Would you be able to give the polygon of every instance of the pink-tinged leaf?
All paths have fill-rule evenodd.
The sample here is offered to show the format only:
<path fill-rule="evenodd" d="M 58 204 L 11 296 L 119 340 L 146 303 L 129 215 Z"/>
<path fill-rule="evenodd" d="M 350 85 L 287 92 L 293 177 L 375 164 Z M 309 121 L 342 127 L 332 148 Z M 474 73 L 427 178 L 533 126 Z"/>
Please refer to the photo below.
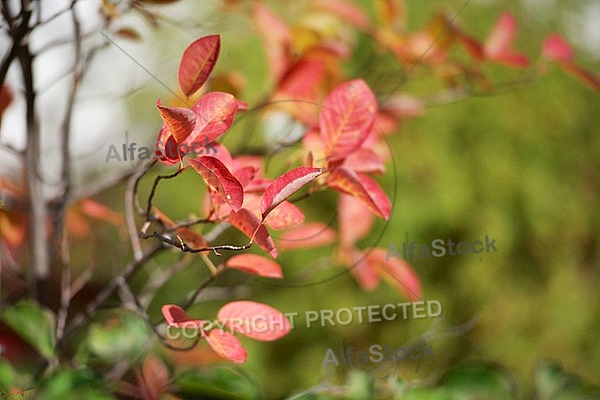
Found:
<path fill-rule="evenodd" d="M 375 121 L 374 118 L 378 110 L 377 102 L 373 93 L 364 81 L 359 79 L 344 83 L 336 87 L 326 99 L 319 117 L 320 134 L 325 146 L 328 155 L 333 159 L 340 159 L 359 147 L 368 136 Z"/>
<path fill-rule="evenodd" d="M 235 170 L 234 174 L 243 187 L 245 187 L 253 180 L 256 175 L 258 171 L 255 167 L 251 166 L 247 166 Z"/>
<path fill-rule="evenodd" d="M 325 73 L 325 64 L 323 60 L 319 59 L 303 59 L 296 63 L 293 67 L 289 69 L 283 77 L 279 85 L 279 92 L 287 96 L 297 99 L 311 98 L 311 95 L 320 84 L 324 77 Z"/>
<path fill-rule="evenodd" d="M 264 222 L 270 229 L 279 230 L 286 229 L 290 227 L 302 224 L 304 222 L 305 216 L 303 212 L 296 206 L 290 202 L 284 201 L 265 218 Z"/>
<path fill-rule="evenodd" d="M 570 63 L 561 63 L 561 65 L 565 70 L 578 79 L 590 87 L 600 93 L 600 78 L 599 78 L 590 72 L 582 68 L 577 65 Z"/>
<path fill-rule="evenodd" d="M 255 178 L 244 188 L 246 193 L 263 193 L 266 189 L 272 182 L 273 181 L 268 179 L 262 178 Z"/>
<path fill-rule="evenodd" d="M 509 66 L 525 68 L 529 66 L 529 58 L 524 55 L 516 53 L 506 53 L 502 54 L 489 58 L 498 63 L 507 65 Z"/>
<path fill-rule="evenodd" d="M 488 56 L 496 56 L 506 52 L 510 49 L 515 37 L 517 29 L 517 23 L 515 17 L 508 13 L 503 13 L 497 21 L 485 44 L 485 51 Z"/>
<path fill-rule="evenodd" d="M 186 160 L 203 178 L 208 185 L 217 192 L 218 195 L 236 211 L 242 207 L 244 196 L 243 188 L 239 181 L 235 178 L 223 163 L 215 157 L 204 156 Z"/>
<path fill-rule="evenodd" d="M 187 47 L 183 54 L 180 65 L 178 77 L 180 86 L 183 92 L 186 96 L 190 96 L 199 90 L 206 81 L 215 66 L 220 50 L 220 39 L 219 35 L 209 35 L 195 41 Z"/>
<path fill-rule="evenodd" d="M 196 142 L 203 145 L 207 142 L 212 142 L 226 132 L 231 126 L 238 108 L 238 102 L 233 95 L 221 92 L 210 92 L 203 96 L 192 106 L 191 110 L 197 115 L 198 121 L 198 127 L 188 139 L 186 143 L 190 144 Z"/>
<path fill-rule="evenodd" d="M 222 323 L 226 323 L 230 330 L 240 333 L 255 340 L 264 341 L 274 341 L 288 334 L 290 330 L 290 326 L 288 321 L 284 314 L 272 307 L 261 303 L 250 301 L 234 301 L 223 306 L 219 311 L 216 318 Z"/>
<path fill-rule="evenodd" d="M 272 70 L 271 76 L 275 77 L 275 82 L 279 82 L 285 72 L 288 68 L 289 61 L 291 58 L 291 51 L 292 33 L 285 21 L 284 21 L 266 6 L 256 2 L 253 18 L 259 31 L 266 42 L 266 49 L 268 64 Z"/>
<path fill-rule="evenodd" d="M 363 203 L 355 197 L 345 194 L 341 194 L 339 198 L 338 207 L 338 213 L 339 235 L 340 243 L 342 248 L 352 248 L 356 242 L 368 234 L 372 227 L 375 220 L 374 214 L 370 213 Z"/>
<path fill-rule="evenodd" d="M 162 118 L 171 134 L 175 139 L 177 143 L 182 143 L 191 135 L 195 128 L 197 119 L 196 115 L 192 110 L 183 108 L 172 108 L 162 107 L 160 99 L 157 102 L 157 107 Z"/>
<path fill-rule="evenodd" d="M 323 173 L 326 170 L 322 168 L 302 167 L 298 167 L 277 178 L 273 183 L 267 187 L 263 196 L 261 207 L 262 215 L 264 219 L 268 213 L 305 185 L 313 180 Z"/>
<path fill-rule="evenodd" d="M 422 296 L 420 280 L 418 276 L 409 264 L 404 261 L 395 257 L 391 257 L 386 261 L 388 251 L 380 248 L 375 248 L 367 255 L 366 260 L 374 267 L 379 268 L 379 273 L 381 277 L 394 285 L 407 300 L 416 301 Z"/>
<path fill-rule="evenodd" d="M 564 62 L 571 62 L 574 58 L 574 52 L 572 48 L 562 37 L 558 35 L 553 33 L 548 36 L 544 41 L 542 49 L 542 53 L 544 57 L 550 60 Z"/>
<path fill-rule="evenodd" d="M 391 210 L 391 205 L 386 194 L 376 182 L 367 176 L 358 174 L 344 166 L 340 166 L 333 171 L 327 182 L 328 186 L 338 191 L 352 195 L 358 199 L 372 212 L 376 215 L 384 219 L 388 220 Z"/>
<path fill-rule="evenodd" d="M 226 267 L 241 270 L 248 273 L 269 278 L 283 278 L 281 266 L 272 260 L 258 255 L 246 253 L 236 255 L 230 258 L 225 264 Z"/>
<path fill-rule="evenodd" d="M 385 167 L 379 155 L 369 148 L 361 148 L 352 153 L 344 160 L 343 165 L 359 173 L 377 173 L 381 174 L 385 172 Z"/>
<path fill-rule="evenodd" d="M 102 204 L 93 200 L 87 198 L 80 201 L 81 211 L 93 218 L 103 221 L 109 222 L 113 224 L 118 226 L 122 226 L 124 222 L 123 216 L 119 213 L 114 211 Z"/>
<path fill-rule="evenodd" d="M 229 222 L 235 227 L 251 239 L 255 241 L 261 248 L 269 253 L 273 258 L 277 258 L 277 251 L 274 243 L 271 237 L 265 227 L 261 222 L 258 217 L 246 209 L 242 207 L 238 212 L 232 211 L 229 216 Z"/>
<path fill-rule="evenodd" d="M 211 347 L 219 356 L 238 364 L 245 363 L 247 359 L 247 352 L 239 340 L 229 332 L 213 329 L 205 334 L 205 337 L 208 343 Z"/>
<path fill-rule="evenodd" d="M 176 305 L 171 305 L 167 304 L 162 306 L 162 313 L 169 326 L 182 328 L 186 327 L 189 328 L 195 326 L 202 327 L 206 321 L 202 320 L 194 320 L 190 318 L 182 308 Z"/>
<path fill-rule="evenodd" d="M 373 263 L 369 263 L 366 258 L 361 258 L 363 255 L 353 249 L 349 249 L 349 264 L 351 265 L 350 272 L 361 288 L 362 289 L 367 292 L 375 290 L 379 285 L 379 280 L 378 269 L 374 267 Z"/>
<path fill-rule="evenodd" d="M 503 13 L 498 20 L 486 42 L 484 48 L 485 56 L 490 60 L 511 66 L 522 67 L 527 67 L 529 64 L 529 59 L 524 55 L 511 52 L 511 46 L 514 41 L 517 29 L 517 23 L 515 17 L 508 13 Z"/>
<path fill-rule="evenodd" d="M 329 245 L 335 242 L 336 234 L 334 230 L 323 223 L 319 222 L 313 222 L 287 230 L 280 238 L 279 245 L 281 249 L 287 250 L 301 248 L 311 248 Z"/>
<path fill-rule="evenodd" d="M 315 0 L 315 5 L 324 10 L 326 10 L 339 17 L 343 20 L 354 25 L 358 28 L 365 29 L 369 24 L 369 17 L 363 10 L 351 2 L 344 0 L 331 0 L 325 1 Z"/>

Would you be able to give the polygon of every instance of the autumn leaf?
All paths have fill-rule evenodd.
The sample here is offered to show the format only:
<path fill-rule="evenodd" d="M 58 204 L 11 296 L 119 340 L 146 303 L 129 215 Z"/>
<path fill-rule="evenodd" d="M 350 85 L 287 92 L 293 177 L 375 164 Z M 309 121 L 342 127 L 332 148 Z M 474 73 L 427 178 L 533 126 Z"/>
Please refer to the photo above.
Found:
<path fill-rule="evenodd" d="M 227 324 L 231 331 L 235 331 L 253 339 L 263 341 L 274 341 L 288 334 L 290 330 L 290 326 L 288 321 L 284 314 L 272 307 L 261 303 L 250 301 L 234 301 L 223 306 L 219 311 L 216 318 L 223 323 Z"/>
<path fill-rule="evenodd" d="M 339 244 L 344 248 L 352 248 L 356 242 L 368 234 L 372 227 L 374 222 L 374 218 L 373 214 L 365 211 L 369 211 L 366 207 L 359 199 L 347 194 L 341 194 L 339 198 L 338 204 Z"/>
<path fill-rule="evenodd" d="M 241 208 L 238 212 L 232 211 L 229 215 L 229 222 L 235 227 L 258 244 L 261 248 L 269 253 L 274 258 L 278 257 L 274 242 L 266 229 L 257 216 L 245 208 Z"/>
<path fill-rule="evenodd" d="M 358 174 L 344 166 L 340 166 L 334 170 L 327 181 L 327 185 L 335 190 L 354 196 L 358 199 L 373 213 L 382 218 L 387 220 L 391 212 L 391 205 L 386 194 L 377 183 L 366 175 Z"/>
<path fill-rule="evenodd" d="M 328 245 L 334 243 L 336 238 L 336 234 L 334 230 L 322 222 L 312 222 L 288 230 L 280 237 L 279 244 L 280 248 L 283 249 L 288 250 L 300 248 L 310 248 Z"/>
<path fill-rule="evenodd" d="M 364 81 L 359 79 L 344 83 L 335 88 L 326 99 L 319 117 L 319 125 L 321 138 L 325 144 L 328 156 L 334 160 L 343 158 L 351 152 L 360 147 L 371 131 L 378 108 L 377 102 L 373 93 Z"/>
<path fill-rule="evenodd" d="M 182 328 L 195 326 L 202 327 L 206 321 L 202 320 L 195 320 L 191 319 L 183 309 L 179 306 L 170 304 L 167 304 L 162 306 L 161 310 L 163 315 L 169 326 Z"/>
<path fill-rule="evenodd" d="M 351 258 L 348 260 L 351 265 L 349 269 L 350 273 L 354 278 L 362 289 L 367 292 L 375 290 L 379 285 L 380 278 L 379 280 L 378 268 L 375 267 L 374 263 L 369 261 L 364 255 L 357 251 L 351 248 L 349 256 Z"/>
<path fill-rule="evenodd" d="M 177 144 L 184 142 L 192 133 L 196 126 L 197 116 L 192 110 L 184 108 L 173 108 L 163 107 L 160 98 L 157 102 L 157 107 L 162 118 L 168 128 L 168 134 L 171 134 L 174 138 Z M 161 133 L 161 136 L 165 136 L 167 133 Z"/>
<path fill-rule="evenodd" d="M 503 13 L 499 18 L 497 22 L 484 45 L 484 52 L 487 59 L 491 60 L 512 66 L 521 67 L 528 67 L 529 61 L 527 57 L 521 54 L 515 53 L 511 51 L 511 47 L 515 39 L 517 28 L 517 23 L 515 17 L 508 13 Z"/>
<path fill-rule="evenodd" d="M 186 48 L 181 59 L 178 76 L 181 89 L 186 96 L 190 96 L 200 89 L 205 82 L 215 66 L 220 50 L 220 39 L 219 35 L 209 35 L 195 41 Z"/>
<path fill-rule="evenodd" d="M 542 47 L 542 53 L 544 57 L 550 60 L 562 62 L 569 62 L 573 61 L 574 57 L 574 52 L 571 46 L 560 36 L 556 34 L 550 34 L 544 41 Z"/>
<path fill-rule="evenodd" d="M 226 202 L 231 206 L 234 211 L 238 211 L 242 207 L 244 196 L 243 188 L 241 184 L 220 160 L 214 157 L 206 156 L 186 160 L 204 179 L 207 184 Z"/>
<path fill-rule="evenodd" d="M 385 172 L 385 167 L 381 158 L 379 155 L 369 148 L 360 148 L 349 155 L 344 159 L 343 165 L 359 173 L 378 173 L 380 174 Z"/>
<path fill-rule="evenodd" d="M 261 207 L 262 217 L 265 218 L 267 214 L 302 187 L 313 180 L 324 172 L 324 168 L 299 167 L 290 171 L 279 177 L 267 187 L 263 196 Z"/>
<path fill-rule="evenodd" d="M 246 362 L 247 358 L 247 351 L 236 337 L 230 333 L 222 330 L 213 329 L 205 334 L 205 338 L 213 350 L 220 356 L 235 363 L 240 364 Z"/>
<path fill-rule="evenodd" d="M 370 251 L 366 257 L 366 261 L 373 268 L 377 268 L 381 277 L 396 287 L 405 298 L 411 301 L 416 301 L 422 296 L 420 280 L 418 276 L 411 266 L 403 260 L 393 257 L 386 260 L 388 251 L 384 249 L 377 248 Z"/>
<path fill-rule="evenodd" d="M 282 278 L 283 276 L 281 266 L 272 260 L 266 258 L 255 254 L 246 253 L 236 255 L 230 258 L 225 264 L 226 267 L 240 270 L 252 274 L 269 278 Z"/>
<path fill-rule="evenodd" d="M 198 99 L 191 109 L 196 115 L 198 119 L 198 124 L 197 128 L 187 139 L 186 144 L 199 143 L 203 145 L 207 142 L 212 142 L 225 133 L 231 126 L 235 116 L 238 111 L 239 103 L 232 94 L 220 92 L 210 92 Z"/>
<path fill-rule="evenodd" d="M 292 203 L 284 201 L 265 218 L 264 222 L 270 229 L 279 230 L 286 229 L 290 227 L 302 224 L 304 222 L 305 216 L 303 212 L 296 206 Z"/>

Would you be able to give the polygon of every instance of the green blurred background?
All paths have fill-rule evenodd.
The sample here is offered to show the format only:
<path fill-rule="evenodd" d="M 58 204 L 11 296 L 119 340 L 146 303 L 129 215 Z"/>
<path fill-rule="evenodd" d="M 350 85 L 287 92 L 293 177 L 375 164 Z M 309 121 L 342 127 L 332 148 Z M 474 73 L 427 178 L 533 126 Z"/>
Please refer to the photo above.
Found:
<path fill-rule="evenodd" d="M 384 248 L 407 240 L 428 243 L 437 238 L 471 242 L 487 235 L 496 241 L 497 253 L 415 259 L 412 264 L 422 281 L 424 300 L 438 300 L 443 306 L 443 318 L 434 326 L 443 330 L 472 321 L 474 327 L 463 335 L 437 335 L 433 340 L 435 357 L 418 363 L 411 361 L 395 367 L 403 380 L 434 380 L 457 362 L 474 358 L 497 361 L 516 375 L 522 392 L 528 390 L 534 365 L 542 359 L 560 360 L 568 370 L 600 385 L 600 154 L 600 96 L 553 66 L 547 75 L 533 83 L 428 109 L 424 116 L 403 121 L 398 133 L 388 138 L 394 158 L 395 174 L 391 166 L 378 180 L 389 194 L 396 190 L 392 216 L 377 246 Z M 304 315 L 307 310 L 337 309 L 405 301 L 393 287 L 382 285 L 372 293 L 361 292 L 351 275 L 344 273 L 334 279 L 318 284 L 295 287 L 271 285 L 231 275 L 217 281 L 216 285 L 243 284 L 250 289 L 240 297 L 266 303 L 284 312 L 299 312 L 296 328 L 286 337 L 270 344 L 242 339 L 249 352 L 248 363 L 239 368 L 258 380 L 271 399 L 327 381 L 341 382 L 346 371 L 321 368 L 328 348 L 338 352 L 343 342 L 363 351 L 373 344 L 400 346 L 416 339 L 435 325 L 433 319 L 409 319 L 306 329 Z M 215 71 L 239 70 L 248 82 L 239 98 L 254 106 L 267 90 L 268 82 L 262 41 L 242 14 L 224 14 L 208 6 L 201 14 L 209 17 L 201 29 L 167 28 L 155 34 L 151 42 L 161 61 L 173 56 L 190 41 L 207 33 L 222 34 L 223 50 Z M 544 17 L 531 14 L 519 1 L 470 2 L 459 17 L 461 25 L 476 37 L 485 38 L 502 10 L 516 14 L 520 28 L 516 47 L 535 61 L 546 33 L 566 30 L 565 18 L 587 3 L 550 2 Z M 156 204 L 179 218 L 198 210 L 202 195 L 179 196 L 175 193 L 202 186 L 199 178 L 186 175 L 162 186 Z M 158 293 L 149 312 L 157 320 L 162 303 L 176 302 L 207 274 L 199 262 L 195 262 Z M 403 72 L 384 54 L 362 76 L 383 99 L 403 80 Z M 455 15 L 465 2 L 453 1 L 408 1 L 409 29 L 420 29 L 425 21 L 442 8 Z M 139 91 L 129 99 L 131 119 L 158 128 L 160 120 L 152 105 L 157 97 L 156 87 Z M 395 92 L 426 96 L 444 89 L 427 70 L 417 66 Z M 282 252 L 278 260 L 287 275 L 297 273 L 332 251 L 330 247 L 316 250 Z M 258 146 L 262 128 L 257 117 L 243 117 L 223 141 L 234 150 L 242 139 Z M 485 70 L 498 83 L 525 76 L 530 72 L 488 65 Z M 331 193 L 312 203 L 320 209 L 307 215 L 310 221 L 331 215 L 337 195 Z M 227 300 L 204 301 L 189 310 L 193 317 L 212 318 Z M 598 59 L 577 48 L 577 60 L 588 69 L 598 71 Z M 355 53 L 345 67 L 350 74 L 355 73 L 364 55 Z M 392 366 L 370 364 L 366 367 L 383 376 Z M 176 253 L 159 257 L 156 264 L 163 267 L 176 258 Z M 357 37 L 360 51 L 371 51 L 368 37 Z M 373 236 L 363 241 L 371 244 L 385 225 L 378 220 Z M 164 66 L 174 78 L 178 56 Z M 337 266 L 331 266 L 314 279 L 342 270 Z M 115 191 L 104 194 L 106 199 L 120 205 Z M 149 277 L 142 273 L 135 277 L 139 284 Z M 275 9 L 285 14 L 286 6 L 276 4 Z M 151 143 L 155 131 L 150 129 L 146 139 Z M 380 79 L 377 71 L 386 71 L 387 79 Z M 242 243 L 241 235 L 226 238 Z M 178 48 L 166 51 L 175 39 Z M 105 238 L 107 245 L 112 245 L 114 238 Z"/>

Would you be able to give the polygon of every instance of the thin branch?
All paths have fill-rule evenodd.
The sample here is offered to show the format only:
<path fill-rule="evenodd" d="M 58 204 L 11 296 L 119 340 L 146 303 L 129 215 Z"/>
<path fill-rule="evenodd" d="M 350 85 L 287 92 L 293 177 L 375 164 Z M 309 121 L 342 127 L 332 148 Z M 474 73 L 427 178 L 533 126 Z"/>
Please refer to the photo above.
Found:
<path fill-rule="evenodd" d="M 182 173 L 186 168 L 179 168 L 175 173 L 168 175 L 160 175 L 156 177 L 150 193 L 148 198 L 148 202 L 145 215 L 147 220 L 150 220 L 150 216 L 152 208 L 152 202 L 156 192 L 157 187 L 161 180 L 166 179 L 170 179 L 174 178 Z"/>
<path fill-rule="evenodd" d="M 225 269 L 222 265 L 216 269 L 215 273 L 206 278 L 198 287 L 190 297 L 183 305 L 182 308 L 185 309 L 189 308 L 192 305 L 198 300 L 204 288 L 205 288 L 216 279 L 216 277 Z"/>
<path fill-rule="evenodd" d="M 161 245 L 156 245 L 143 254 L 142 258 L 137 260 L 133 260 L 130 264 L 126 266 L 124 271 L 112 281 L 100 292 L 96 296 L 93 301 L 88 304 L 84 312 L 78 314 L 73 319 L 66 329 L 61 341 L 59 341 L 58 347 L 61 347 L 74 331 L 84 325 L 96 312 L 100 307 L 104 305 L 109 298 L 115 293 L 118 287 L 118 283 L 120 279 L 126 281 L 142 266 L 155 255 L 166 248 Z"/>

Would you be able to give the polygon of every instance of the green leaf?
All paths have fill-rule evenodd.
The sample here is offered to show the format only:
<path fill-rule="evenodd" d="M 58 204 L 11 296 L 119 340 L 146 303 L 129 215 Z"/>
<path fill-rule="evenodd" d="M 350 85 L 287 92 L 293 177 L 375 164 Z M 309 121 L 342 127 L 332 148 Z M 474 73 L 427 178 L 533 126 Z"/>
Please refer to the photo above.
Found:
<path fill-rule="evenodd" d="M 42 382 L 32 399 L 38 400 L 77 400 L 81 399 L 92 400 L 113 400 L 115 398 L 106 393 L 103 388 L 106 386 L 106 382 L 102 379 L 101 375 L 95 373 L 88 369 L 80 369 L 78 370 L 62 370 L 55 373 Z"/>
<path fill-rule="evenodd" d="M 5 359 L 0 359 L 0 393 L 8 392 L 14 384 L 15 380 L 15 372 L 9 363 L 4 360 Z"/>
<path fill-rule="evenodd" d="M 96 323 L 92 324 L 78 353 L 76 359 L 81 362 L 85 362 L 91 360 L 98 360 L 111 362 L 126 359 L 132 359 L 139 356 L 145 345 L 149 340 L 149 329 L 143 320 L 138 317 L 126 312 L 111 313 L 104 323 Z"/>
<path fill-rule="evenodd" d="M 367 372 L 363 370 L 354 370 L 350 375 L 349 379 L 348 386 L 346 393 L 346 399 L 351 400 L 361 400 L 365 399 L 372 398 L 373 386 L 374 386 L 372 376 Z"/>
<path fill-rule="evenodd" d="M 441 378 L 439 386 L 443 388 L 452 395 L 451 399 L 470 400 L 480 399 L 493 400 L 511 400 L 516 398 L 516 385 L 512 377 L 495 364 L 482 362 L 470 362 L 460 365 L 450 370 Z"/>
<path fill-rule="evenodd" d="M 536 399 L 543 400 L 580 400 L 596 398 L 600 398 L 600 389 L 587 384 L 582 378 L 572 374 L 566 373 L 562 367 L 556 363 L 544 362 L 537 367 L 534 376 L 534 382 L 536 389 Z"/>
<path fill-rule="evenodd" d="M 41 307 L 38 303 L 30 300 L 23 300 L 4 310 L 0 316 L 3 321 L 25 341 L 38 351 L 41 355 L 48 359 L 52 357 L 56 341 L 55 332 L 55 316 L 51 311 Z"/>
<path fill-rule="evenodd" d="M 174 379 L 175 394 L 185 398 L 197 398 L 198 395 L 211 396 L 211 398 L 227 400 L 247 400 L 262 399 L 263 395 L 259 388 L 257 383 L 252 381 L 251 379 L 237 370 L 229 367 L 216 367 L 209 370 L 198 370 L 188 371 L 181 374 Z"/>

